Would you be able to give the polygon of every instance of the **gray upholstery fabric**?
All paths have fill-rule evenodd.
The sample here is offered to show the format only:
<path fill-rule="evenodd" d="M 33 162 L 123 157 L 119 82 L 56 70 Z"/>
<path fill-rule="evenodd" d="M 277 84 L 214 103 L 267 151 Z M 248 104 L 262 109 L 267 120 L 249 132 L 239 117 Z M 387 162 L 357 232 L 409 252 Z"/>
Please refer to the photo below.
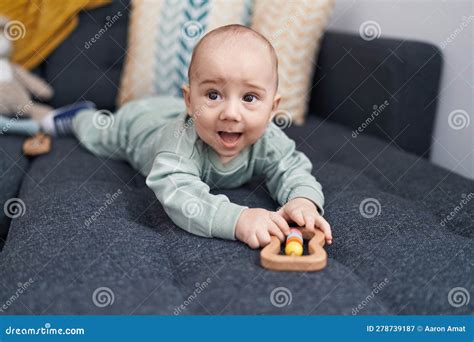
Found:
<path fill-rule="evenodd" d="M 50 103 L 55 108 L 84 100 L 89 100 L 95 103 L 97 108 L 111 110 L 115 108 L 118 89 L 127 47 L 127 38 L 130 2 L 126 0 L 119 0 L 98 8 L 87 11 L 81 11 L 78 16 L 79 24 L 75 30 L 48 56 L 45 62 L 38 68 L 41 75 L 55 90 L 55 94 Z"/>
<path fill-rule="evenodd" d="M 18 298 L 9 302 L 6 314 L 311 314 L 354 314 L 354 308 L 361 304 L 358 314 L 473 314 L 473 302 L 458 308 L 449 303 L 448 294 L 454 287 L 463 287 L 473 295 L 473 214 L 471 202 L 443 227 L 440 222 L 463 199 L 462 195 L 474 191 L 474 182 L 451 173 L 375 138 L 362 135 L 354 139 L 347 128 L 311 117 L 305 127 L 290 127 L 287 132 L 314 163 L 313 172 L 323 185 L 327 201 L 326 216 L 333 228 L 334 244 L 327 248 L 330 262 L 324 271 L 311 273 L 272 272 L 259 267 L 259 251 L 250 249 L 239 242 L 202 238 L 186 233 L 171 222 L 144 181 L 127 163 L 97 158 L 87 152 L 74 139 L 56 139 L 51 153 L 34 160 L 19 193 L 28 209 L 25 215 L 12 221 L 9 235 L 0 259 L 0 303 L 5 303 L 15 293 L 19 282 L 33 281 Z M 276 208 L 259 178 L 241 188 L 214 192 L 227 194 L 233 201 L 255 207 Z M 366 198 L 378 199 L 381 213 L 373 218 L 362 217 L 359 204 Z M 94 304 L 93 293 L 102 287 L 108 287 L 113 293 L 113 304 L 104 307 Z M 280 308 L 272 293 L 286 287 L 292 302 Z M 373 286 L 384 283 L 384 287 L 375 293 Z M 196 295 L 196 287 L 208 284 Z M 86 223 L 97 212 L 91 225 Z"/>
<path fill-rule="evenodd" d="M 0 208 L 0 249 L 8 232 L 8 228 L 10 223 L 10 217 L 6 215 L 6 211 L 12 214 L 13 207 L 10 211 L 4 209 L 5 204 L 11 199 L 16 198 L 21 182 L 27 171 L 29 163 L 27 158 L 22 155 L 22 145 L 25 138 L 26 137 L 1 135 L 0 138 Z"/>
<path fill-rule="evenodd" d="M 443 62 L 442 53 L 435 45 L 423 42 L 385 38 L 367 41 L 354 34 L 328 31 L 323 38 L 310 96 L 309 111 L 314 112 L 319 116 L 342 124 L 355 130 L 376 112 L 378 113 L 376 122 L 366 126 L 363 133 L 373 135 L 389 142 L 394 139 L 398 146 L 405 150 L 429 158 L 434 122 L 436 114 L 441 72 Z"/>

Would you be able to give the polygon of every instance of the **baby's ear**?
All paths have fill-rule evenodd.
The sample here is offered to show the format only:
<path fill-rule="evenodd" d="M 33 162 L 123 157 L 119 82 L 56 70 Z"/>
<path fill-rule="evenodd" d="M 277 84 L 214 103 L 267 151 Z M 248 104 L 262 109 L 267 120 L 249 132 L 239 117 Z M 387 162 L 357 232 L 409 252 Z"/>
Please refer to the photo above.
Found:
<path fill-rule="evenodd" d="M 191 113 L 190 102 L 190 89 L 188 84 L 183 84 L 181 88 L 182 90 L 183 96 L 188 113 L 189 114 Z"/>
<path fill-rule="evenodd" d="M 274 99 L 273 102 L 272 111 L 275 112 L 277 111 L 280 103 L 281 97 L 281 95 L 277 94 L 276 94 Z"/>
<path fill-rule="evenodd" d="M 274 115 L 278 112 L 278 108 L 280 103 L 281 97 L 279 94 L 276 94 L 273 101 L 272 106 L 271 116 L 270 116 L 269 121 L 270 123 L 273 119 Z"/>

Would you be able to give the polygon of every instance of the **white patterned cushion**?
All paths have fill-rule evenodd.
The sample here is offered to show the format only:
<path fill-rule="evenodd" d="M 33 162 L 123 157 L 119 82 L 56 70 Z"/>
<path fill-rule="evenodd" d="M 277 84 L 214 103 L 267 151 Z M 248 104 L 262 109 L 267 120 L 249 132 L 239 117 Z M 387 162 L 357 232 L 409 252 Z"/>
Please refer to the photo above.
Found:
<path fill-rule="evenodd" d="M 194 46 L 205 33 L 215 28 L 230 24 L 238 24 L 249 25 L 253 0 L 133 0 L 129 32 L 128 51 L 123 72 L 118 100 L 120 105 L 130 100 L 158 94 L 181 96 L 181 87 L 183 83 L 187 83 L 187 71 Z"/>

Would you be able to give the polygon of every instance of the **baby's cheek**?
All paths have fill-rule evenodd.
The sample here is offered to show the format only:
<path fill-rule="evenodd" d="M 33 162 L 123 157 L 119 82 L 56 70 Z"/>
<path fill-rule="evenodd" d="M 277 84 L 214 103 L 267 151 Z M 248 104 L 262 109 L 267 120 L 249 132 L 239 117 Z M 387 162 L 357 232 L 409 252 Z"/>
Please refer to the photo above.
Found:
<path fill-rule="evenodd" d="M 265 132 L 267 127 L 268 121 L 266 120 L 262 120 L 260 117 L 259 119 L 254 121 L 253 124 L 249 130 L 250 131 L 252 135 L 257 137 L 257 139 L 264 135 Z"/>
<path fill-rule="evenodd" d="M 195 122 L 195 127 L 197 135 L 199 136 L 201 140 L 208 144 L 211 144 L 213 140 L 213 136 L 214 132 L 213 130 L 207 127 L 202 125 L 202 122 Z"/>

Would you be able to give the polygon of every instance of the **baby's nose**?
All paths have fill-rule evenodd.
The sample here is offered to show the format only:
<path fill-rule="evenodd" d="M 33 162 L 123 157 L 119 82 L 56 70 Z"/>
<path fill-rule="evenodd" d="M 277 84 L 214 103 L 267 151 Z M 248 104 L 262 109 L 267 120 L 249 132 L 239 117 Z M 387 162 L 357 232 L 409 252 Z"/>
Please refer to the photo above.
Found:
<path fill-rule="evenodd" d="M 235 102 L 237 101 L 229 101 L 229 102 L 225 107 L 221 115 L 221 119 L 232 120 L 240 121 L 241 117 L 240 112 L 238 105 L 239 104 Z"/>

